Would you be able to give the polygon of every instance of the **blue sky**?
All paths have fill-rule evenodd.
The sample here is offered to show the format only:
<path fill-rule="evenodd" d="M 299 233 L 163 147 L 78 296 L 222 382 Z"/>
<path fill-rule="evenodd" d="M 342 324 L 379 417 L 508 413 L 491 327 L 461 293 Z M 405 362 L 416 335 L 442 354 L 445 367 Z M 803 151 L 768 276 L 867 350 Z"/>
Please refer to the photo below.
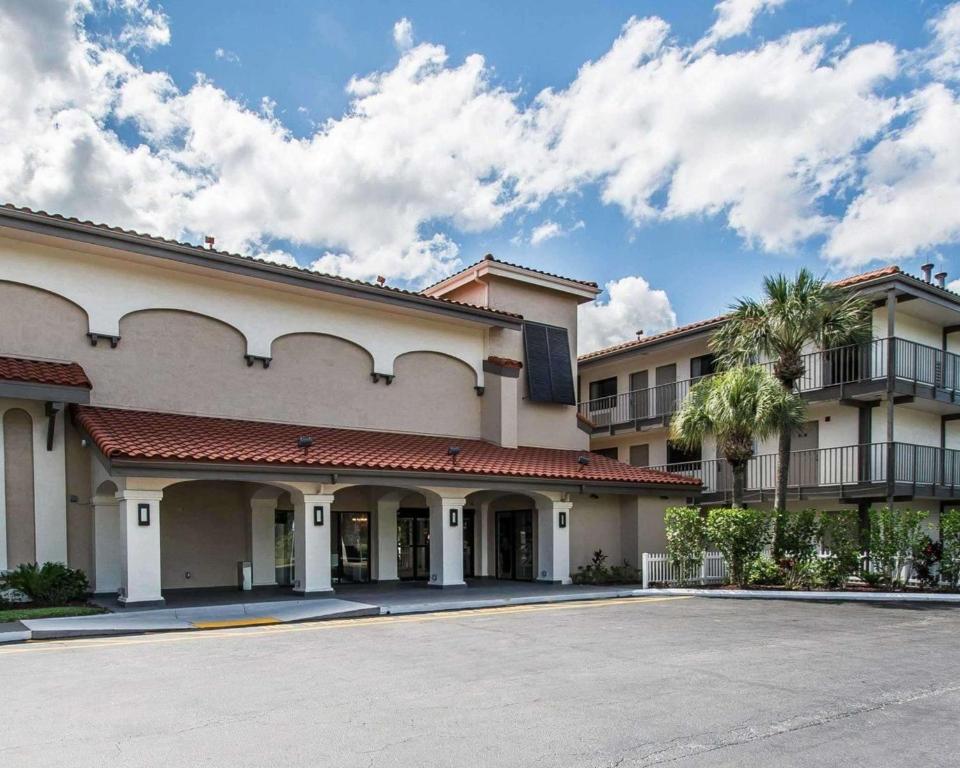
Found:
<path fill-rule="evenodd" d="M 0 63 L 28 83 L 55 82 L 57 97 L 13 111 L 0 126 L 18 125 L 20 167 L 0 168 L 0 193 L 13 202 L 195 240 L 211 231 L 225 247 L 367 279 L 383 271 L 392 283 L 415 287 L 491 251 L 500 258 L 601 283 L 641 277 L 621 290 L 620 305 L 591 316 L 597 343 L 717 314 L 737 295 L 756 293 L 761 274 L 807 266 L 834 277 L 894 262 L 914 271 L 927 259 L 960 277 L 960 212 L 942 212 L 960 192 L 960 160 L 946 137 L 957 136 L 960 10 L 934 0 L 764 0 L 588 2 L 525 3 L 367 2 L 212 2 L 113 0 L 86 9 L 64 0 L 12 4 L 0 29 L 62 24 L 62 59 L 81 49 L 95 61 L 88 76 L 59 70 L 52 41 L 48 61 L 30 61 L 3 35 Z M 44 176 L 28 159 L 52 147 L 39 136 L 72 149 Z M 613 60 L 618 39 L 634 53 L 628 66 Z M 787 38 L 807 30 L 812 42 L 790 45 Z M 597 85 L 582 75 L 586 63 L 595 62 Z M 103 175 L 81 173 L 99 156 Z M 401 76 L 405 62 L 419 61 L 417 74 Z M 543 89 L 552 89 L 556 103 L 544 105 Z M 725 13 L 737 29 L 720 30 Z M 624 93 L 609 97 L 620 77 Z M 775 112 L 797 115 L 785 124 Z"/>

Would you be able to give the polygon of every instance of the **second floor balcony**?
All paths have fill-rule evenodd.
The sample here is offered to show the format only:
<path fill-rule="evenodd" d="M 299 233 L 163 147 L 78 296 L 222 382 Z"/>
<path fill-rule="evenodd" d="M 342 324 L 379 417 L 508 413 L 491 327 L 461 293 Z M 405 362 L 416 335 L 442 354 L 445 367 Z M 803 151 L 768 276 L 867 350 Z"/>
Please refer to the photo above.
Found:
<path fill-rule="evenodd" d="M 960 498 L 960 451 L 916 444 L 880 442 L 792 452 L 788 476 L 788 499 L 826 497 L 852 501 L 888 498 Z M 703 501 L 707 503 L 729 502 L 733 494 L 733 470 L 725 459 L 707 459 L 699 461 L 661 465 L 650 468 L 701 479 Z M 772 501 L 776 485 L 778 454 L 764 454 L 752 457 L 747 467 L 746 496 L 747 501 Z"/>
<path fill-rule="evenodd" d="M 925 398 L 948 404 L 960 404 L 960 356 L 942 349 L 901 338 L 882 338 L 863 343 L 809 353 L 803 356 L 805 373 L 796 383 L 796 390 L 810 401 L 870 397 L 887 393 L 893 396 Z M 594 433 L 610 432 L 666 425 L 688 395 L 699 377 L 579 402 L 579 415 L 589 422 Z M 772 363 L 763 364 L 772 370 Z"/>

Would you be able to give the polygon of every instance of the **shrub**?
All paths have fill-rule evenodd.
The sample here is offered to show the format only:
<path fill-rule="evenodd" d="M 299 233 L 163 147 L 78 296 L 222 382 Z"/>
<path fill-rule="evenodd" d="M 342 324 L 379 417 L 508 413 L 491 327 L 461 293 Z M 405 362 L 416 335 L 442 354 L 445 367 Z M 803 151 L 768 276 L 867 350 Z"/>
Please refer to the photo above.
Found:
<path fill-rule="evenodd" d="M 908 510 L 897 510 L 886 507 L 870 510 L 870 549 L 871 559 L 891 586 L 902 586 L 904 566 L 908 564 L 914 553 L 919 551 L 923 543 L 924 534 L 922 524 L 927 513 Z"/>
<path fill-rule="evenodd" d="M 605 566 L 608 556 L 599 549 L 594 552 L 590 565 L 584 566 L 579 566 L 577 573 L 573 574 L 572 581 L 576 584 L 590 584 L 594 585 L 609 584 L 635 584 L 641 582 L 641 575 L 639 570 L 624 560 L 622 565 L 610 567 Z"/>
<path fill-rule="evenodd" d="M 744 586 L 747 582 L 747 569 L 750 563 L 758 557 L 770 540 L 770 514 L 762 510 L 743 508 L 720 508 L 709 511 L 706 526 L 707 536 L 724 556 L 729 567 L 732 581 L 739 586 Z"/>
<path fill-rule="evenodd" d="M 912 553 L 914 574 L 916 578 L 925 589 L 937 585 L 939 571 L 938 570 L 942 557 L 942 546 L 939 541 L 935 541 L 928 535 L 922 535 L 920 539 L 919 548 Z"/>
<path fill-rule="evenodd" d="M 0 577 L 0 590 L 12 590 L 22 593 L 38 606 L 50 606 L 61 605 L 84 599 L 89 590 L 89 584 L 86 576 L 82 571 L 70 568 L 60 562 L 47 562 L 40 566 L 36 564 L 22 564 Z"/>
<path fill-rule="evenodd" d="M 769 585 L 782 584 L 784 580 L 784 574 L 779 564 L 771 558 L 762 556 L 754 560 L 749 566 L 747 576 L 749 584 L 762 585 Z"/>
<path fill-rule="evenodd" d="M 815 569 L 817 584 L 832 589 L 842 588 L 851 575 L 857 572 L 860 558 L 859 535 L 859 522 L 857 512 L 850 510 L 822 513 L 820 521 L 820 541 L 829 550 L 829 554 L 820 560 Z"/>
<path fill-rule="evenodd" d="M 781 516 L 781 530 L 780 534 L 781 558 L 779 562 L 786 584 L 791 587 L 803 586 L 807 587 L 813 585 L 815 569 L 809 566 L 816 563 L 817 553 L 817 545 L 820 534 L 820 526 L 816 510 L 806 509 L 795 512 L 788 512 Z"/>
<path fill-rule="evenodd" d="M 698 508 L 689 506 L 666 508 L 664 515 L 668 557 L 672 567 L 680 574 L 680 584 L 684 585 L 698 579 L 705 545 L 705 525 L 704 520 Z"/>
<path fill-rule="evenodd" d="M 940 569 L 941 583 L 952 589 L 957 589 L 960 578 L 960 509 L 950 509 L 943 512 L 940 519 L 941 537 L 941 565 Z"/>

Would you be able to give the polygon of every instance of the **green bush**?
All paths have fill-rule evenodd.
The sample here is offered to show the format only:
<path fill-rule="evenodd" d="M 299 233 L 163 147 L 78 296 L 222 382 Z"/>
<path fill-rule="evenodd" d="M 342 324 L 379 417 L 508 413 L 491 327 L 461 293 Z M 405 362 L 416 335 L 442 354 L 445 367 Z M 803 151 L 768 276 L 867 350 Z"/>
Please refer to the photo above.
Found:
<path fill-rule="evenodd" d="M 815 568 L 810 566 L 817 561 L 817 547 L 820 536 L 820 524 L 816 510 L 807 509 L 794 512 L 786 512 L 781 518 L 780 545 L 781 543 L 779 565 L 783 572 L 785 584 L 791 588 L 811 586 L 814 579 Z"/>
<path fill-rule="evenodd" d="M 829 549 L 829 555 L 819 560 L 814 569 L 817 585 L 833 589 L 843 588 L 849 578 L 859 570 L 860 553 L 859 538 L 859 522 L 857 512 L 850 510 L 825 512 L 820 517 L 820 539 L 825 548 Z"/>
<path fill-rule="evenodd" d="M 719 508 L 711 510 L 708 514 L 706 525 L 707 538 L 715 544 L 726 560 L 730 571 L 731 580 L 740 587 L 747 584 L 747 569 L 750 563 L 758 557 L 769 542 L 771 534 L 770 515 L 766 511 L 749 508 Z"/>
<path fill-rule="evenodd" d="M 86 576 L 82 571 L 70 568 L 60 562 L 47 562 L 40 566 L 36 564 L 22 564 L 13 570 L 0 576 L 0 590 L 13 590 L 25 594 L 36 606 L 57 606 L 84 599 L 89 590 L 89 584 Z"/>
<path fill-rule="evenodd" d="M 577 573 L 572 575 L 572 581 L 576 584 L 600 585 L 605 584 L 636 584 L 641 582 L 641 574 L 639 570 L 631 565 L 625 560 L 622 565 L 610 567 L 606 566 L 607 555 L 600 549 L 594 551 L 591 563 L 586 566 L 579 566 Z"/>
<path fill-rule="evenodd" d="M 664 515 L 668 557 L 672 567 L 679 573 L 681 586 L 697 580 L 699 576 L 705 545 L 705 521 L 698 508 L 689 506 L 666 508 Z"/>
<path fill-rule="evenodd" d="M 747 576 L 749 584 L 758 585 L 773 585 L 782 584 L 784 580 L 784 573 L 779 564 L 771 558 L 762 556 L 753 561 L 749 567 Z"/>
<path fill-rule="evenodd" d="M 943 512 L 940 519 L 941 539 L 942 548 L 940 573 L 941 581 L 943 585 L 955 590 L 960 582 L 960 509 L 950 509 Z"/>
<path fill-rule="evenodd" d="M 889 584 L 894 587 L 903 585 L 903 568 L 922 547 L 924 537 L 923 522 L 928 513 L 908 510 L 897 510 L 885 507 L 870 510 L 870 553 L 872 561 Z"/>

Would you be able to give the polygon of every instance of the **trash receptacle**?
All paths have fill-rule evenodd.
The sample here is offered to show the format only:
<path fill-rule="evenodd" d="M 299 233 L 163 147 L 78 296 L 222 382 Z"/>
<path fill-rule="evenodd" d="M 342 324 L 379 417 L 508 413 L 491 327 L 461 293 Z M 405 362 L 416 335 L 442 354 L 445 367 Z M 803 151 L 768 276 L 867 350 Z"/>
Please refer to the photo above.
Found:
<path fill-rule="evenodd" d="M 248 561 L 238 561 L 237 566 L 238 588 L 243 591 L 250 591 L 252 588 L 252 563 Z"/>

